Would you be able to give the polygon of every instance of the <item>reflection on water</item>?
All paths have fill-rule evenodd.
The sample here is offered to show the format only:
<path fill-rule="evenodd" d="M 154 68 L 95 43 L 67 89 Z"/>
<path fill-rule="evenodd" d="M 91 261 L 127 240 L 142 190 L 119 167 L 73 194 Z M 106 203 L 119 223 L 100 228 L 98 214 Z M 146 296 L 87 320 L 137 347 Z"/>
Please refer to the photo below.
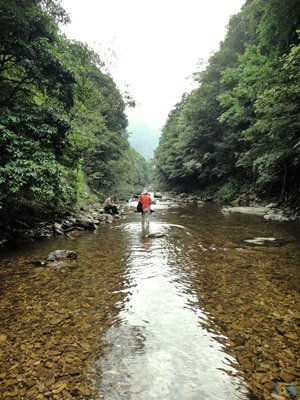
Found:
<path fill-rule="evenodd" d="M 140 224 L 132 223 L 122 226 L 128 241 L 129 254 L 126 263 L 126 273 L 130 288 L 130 294 L 115 323 L 107 333 L 106 342 L 109 346 L 105 355 L 100 361 L 102 380 L 101 390 L 106 399 L 228 399 L 241 399 L 246 398 L 243 381 L 234 377 L 234 370 L 229 366 L 230 358 L 223 353 L 220 345 L 211 334 L 200 326 L 199 321 L 206 318 L 201 309 L 190 306 L 197 303 L 197 299 L 183 273 L 189 261 L 187 255 L 180 252 L 180 248 L 173 242 L 168 234 L 169 230 L 184 229 L 181 225 L 152 222 L 149 231 L 141 230 Z"/>
<path fill-rule="evenodd" d="M 56 398 L 115 399 L 160 399 L 164 400 L 199 399 L 247 399 L 254 388 L 261 396 L 270 394 L 273 377 L 278 376 L 280 367 L 296 376 L 297 336 L 296 332 L 299 298 L 299 233 L 297 224 L 266 221 L 260 217 L 238 214 L 223 215 L 217 205 L 207 205 L 198 209 L 188 205 L 182 207 L 161 203 L 154 208 L 149 229 L 142 229 L 140 215 L 129 209 L 124 220 L 102 226 L 95 232 L 74 232 L 71 240 L 60 237 L 13 248 L 2 252 L 0 266 L 0 308 L 2 324 L 0 328 L 0 398 L 49 398 L 56 392 Z M 57 249 L 75 250 L 79 257 L 72 265 L 59 269 L 49 267 L 36 269 L 30 262 L 43 259 L 52 251 Z M 251 246 L 246 240 L 256 237 L 273 237 L 282 240 L 267 246 Z M 249 372 L 246 376 L 237 368 L 236 357 L 240 366 Z M 248 391 L 243 375 L 252 386 Z"/>

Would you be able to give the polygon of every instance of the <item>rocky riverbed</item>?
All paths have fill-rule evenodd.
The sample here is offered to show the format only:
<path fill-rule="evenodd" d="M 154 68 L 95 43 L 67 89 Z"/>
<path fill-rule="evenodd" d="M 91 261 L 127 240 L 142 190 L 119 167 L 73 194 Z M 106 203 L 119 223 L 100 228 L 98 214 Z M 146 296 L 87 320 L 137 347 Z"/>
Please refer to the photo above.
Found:
<path fill-rule="evenodd" d="M 131 226 L 140 229 L 139 221 L 131 209 L 120 224 L 107 224 L 112 218 L 101 213 L 97 205 L 89 209 L 52 224 L 52 238 L 40 243 L 29 243 L 28 251 L 22 250 L 2 259 L 0 280 L 2 293 L 0 303 L 2 322 L 0 333 L 0 352 L 2 363 L 0 371 L 1 397 L 7 399 L 103 399 L 97 383 L 100 379 L 96 365 L 104 350 L 102 337 L 116 319 L 120 309 L 124 308 L 126 303 L 124 287 L 130 283 L 124 260 L 133 252 L 130 246 Z M 184 278 L 183 285 L 198 296 L 197 307 L 204 311 L 208 318 L 201 320 L 202 327 L 217 338 L 230 358 L 237 375 L 246 379 L 254 399 L 264 400 L 298 398 L 274 392 L 275 385 L 279 383 L 282 390 L 295 387 L 299 395 L 300 375 L 299 352 L 300 335 L 299 292 L 299 251 L 295 223 L 267 220 L 259 216 L 236 212 L 220 212 L 221 208 L 195 197 L 184 195 L 175 199 L 182 207 L 173 207 L 174 195 L 153 216 L 153 221 L 159 220 L 169 224 L 170 230 L 154 231 L 146 235 L 145 262 L 151 261 L 151 242 L 165 244 L 165 251 L 173 248 L 176 255 L 171 271 L 177 270 Z M 67 260 L 57 262 L 51 251 L 66 247 L 70 256 Z M 46 260 L 48 265 L 32 264 L 32 260 Z M 59 231 L 53 235 L 53 224 L 57 222 Z M 128 224 L 128 219 L 138 225 Z M 92 228 L 92 235 L 87 228 Z"/>

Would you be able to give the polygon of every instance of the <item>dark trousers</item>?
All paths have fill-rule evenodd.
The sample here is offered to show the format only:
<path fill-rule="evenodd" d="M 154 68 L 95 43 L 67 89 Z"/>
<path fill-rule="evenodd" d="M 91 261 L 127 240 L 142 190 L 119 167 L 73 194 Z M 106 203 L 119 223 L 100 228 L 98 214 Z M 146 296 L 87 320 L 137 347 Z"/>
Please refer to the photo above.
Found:
<path fill-rule="evenodd" d="M 119 212 L 116 206 L 114 205 L 108 205 L 104 207 L 104 211 L 107 213 L 112 214 L 112 215 L 119 214 Z"/>

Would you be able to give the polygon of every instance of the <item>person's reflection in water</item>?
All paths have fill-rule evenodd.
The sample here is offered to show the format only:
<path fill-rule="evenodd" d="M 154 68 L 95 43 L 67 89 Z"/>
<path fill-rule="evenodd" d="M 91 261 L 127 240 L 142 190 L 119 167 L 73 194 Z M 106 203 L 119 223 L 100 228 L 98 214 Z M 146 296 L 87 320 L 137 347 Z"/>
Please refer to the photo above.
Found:
<path fill-rule="evenodd" d="M 152 244 L 151 240 L 152 239 L 147 236 L 142 236 L 142 242 L 141 242 L 143 250 L 147 253 L 151 253 L 152 252 L 152 248 L 151 244 Z M 152 256 L 151 254 L 147 254 L 146 258 L 151 258 Z"/>
<path fill-rule="evenodd" d="M 148 238 L 148 237 L 150 233 L 150 224 L 146 224 L 142 223 L 142 239 Z"/>

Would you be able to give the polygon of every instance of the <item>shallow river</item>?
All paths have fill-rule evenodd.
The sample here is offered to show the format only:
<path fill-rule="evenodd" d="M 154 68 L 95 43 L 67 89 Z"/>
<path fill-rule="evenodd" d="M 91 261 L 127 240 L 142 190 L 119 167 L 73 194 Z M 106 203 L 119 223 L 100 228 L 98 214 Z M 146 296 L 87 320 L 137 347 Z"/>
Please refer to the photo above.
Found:
<path fill-rule="evenodd" d="M 237 341 L 235 333 L 236 316 L 243 318 L 242 325 L 251 340 L 252 332 L 247 324 L 247 308 L 252 302 L 257 309 L 261 323 L 268 318 L 267 313 L 278 311 L 276 293 L 293 293 L 287 300 L 286 308 L 293 312 L 292 303 L 299 299 L 299 224 L 265 221 L 262 217 L 238 214 L 223 215 L 220 207 L 212 204 L 196 207 L 159 202 L 153 208 L 149 230 L 142 228 L 139 214 L 133 212 L 135 203 L 128 204 L 124 218 L 112 224 L 101 225 L 96 232 L 76 232 L 70 240 L 61 237 L 1 251 L 0 305 L 1 309 L 0 348 L 1 361 L 0 378 L 0 398 L 41 399 L 69 399 L 73 398 L 96 399 L 236 400 L 250 399 L 252 391 L 242 360 L 237 358 L 231 348 Z M 68 249 L 78 252 L 78 260 L 52 267 L 37 267 L 29 262 L 46 258 L 49 252 L 58 249 Z M 244 241 L 256 237 L 277 238 L 259 246 L 254 246 Z M 258 327 L 255 334 L 266 337 L 266 330 L 262 335 Z M 280 307 L 285 306 L 279 297 Z"/>

